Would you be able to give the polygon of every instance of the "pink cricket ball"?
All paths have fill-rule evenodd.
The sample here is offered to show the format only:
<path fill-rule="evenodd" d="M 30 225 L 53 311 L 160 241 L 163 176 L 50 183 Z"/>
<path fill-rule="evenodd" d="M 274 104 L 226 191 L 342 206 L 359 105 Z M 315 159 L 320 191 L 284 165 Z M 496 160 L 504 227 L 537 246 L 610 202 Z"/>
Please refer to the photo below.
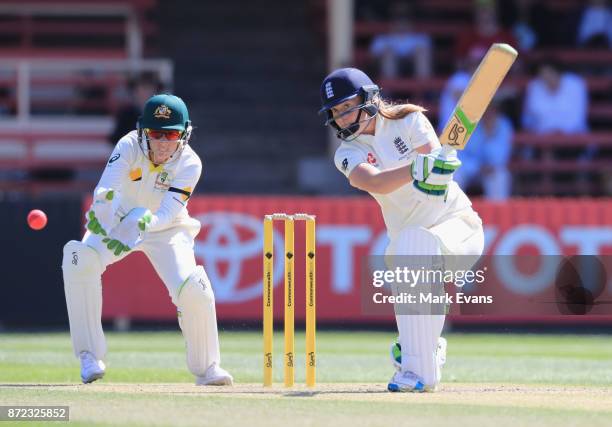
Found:
<path fill-rule="evenodd" d="M 37 230 L 41 230 L 46 226 L 47 222 L 47 218 L 46 214 L 42 211 L 37 209 L 33 209 L 35 210 L 30 211 L 27 217 L 28 224 L 32 229 Z"/>

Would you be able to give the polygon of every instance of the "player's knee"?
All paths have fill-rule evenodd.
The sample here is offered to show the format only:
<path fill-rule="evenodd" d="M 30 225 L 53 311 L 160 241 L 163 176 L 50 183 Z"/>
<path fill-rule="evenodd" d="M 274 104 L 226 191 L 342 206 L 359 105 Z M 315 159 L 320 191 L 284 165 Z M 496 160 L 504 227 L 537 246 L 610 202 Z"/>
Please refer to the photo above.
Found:
<path fill-rule="evenodd" d="M 432 232 L 422 227 L 410 226 L 404 228 L 399 234 L 395 240 L 394 245 L 394 251 L 391 255 L 441 255 L 441 250 L 440 243 L 437 237 Z"/>
<path fill-rule="evenodd" d="M 98 253 L 92 248 L 79 241 L 71 240 L 63 247 L 63 256 L 62 267 L 65 277 L 70 278 L 89 278 L 101 275 L 103 270 Z"/>
<path fill-rule="evenodd" d="M 185 312 L 207 308 L 215 305 L 214 296 L 208 276 L 202 266 L 197 266 L 190 276 L 186 279 L 182 286 L 178 289 L 177 294 L 174 299 L 180 311 Z"/>

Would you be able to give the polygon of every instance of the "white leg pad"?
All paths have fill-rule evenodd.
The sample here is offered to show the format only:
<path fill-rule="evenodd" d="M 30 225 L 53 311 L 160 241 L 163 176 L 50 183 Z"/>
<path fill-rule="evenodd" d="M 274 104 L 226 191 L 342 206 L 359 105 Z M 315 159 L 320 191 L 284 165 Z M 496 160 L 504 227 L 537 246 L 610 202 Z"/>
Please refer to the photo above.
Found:
<path fill-rule="evenodd" d="M 432 389 L 439 383 L 441 375 L 436 358 L 436 351 L 446 315 L 406 315 L 398 314 L 396 318 L 400 338 L 402 357 L 402 371 L 410 371 L 420 376 L 426 387 Z M 440 242 L 433 233 L 421 227 L 408 227 L 401 232 L 396 241 L 393 255 L 402 256 L 415 256 L 416 265 L 412 266 L 416 269 L 423 267 L 428 268 L 423 263 L 427 258 L 422 255 L 432 255 L 431 259 L 432 263 L 441 255 L 441 249 Z M 401 258 L 409 262 L 409 258 Z"/>
<path fill-rule="evenodd" d="M 179 324 L 186 342 L 187 358 L 187 364 L 190 371 L 196 376 L 204 376 L 208 368 L 214 363 L 220 366 L 220 355 L 214 296 L 210 282 L 202 266 L 198 266 L 185 282 L 179 290 L 177 299 L 179 312 Z"/>
<path fill-rule="evenodd" d="M 434 388 L 439 382 L 441 378 L 441 373 L 436 357 L 436 352 L 438 344 L 438 339 L 442 331 L 445 315 L 397 315 L 396 317 L 402 350 L 402 372 L 410 371 L 420 376 L 427 388 Z"/>
<path fill-rule="evenodd" d="M 101 277 L 103 270 L 98 254 L 95 250 L 81 242 L 72 240 L 64 246 L 62 267 L 64 282 L 64 287 L 72 341 L 74 352 L 77 358 L 82 351 L 88 351 L 98 359 L 103 360 L 106 354 L 106 343 L 101 324 L 102 298 L 102 292 Z"/>

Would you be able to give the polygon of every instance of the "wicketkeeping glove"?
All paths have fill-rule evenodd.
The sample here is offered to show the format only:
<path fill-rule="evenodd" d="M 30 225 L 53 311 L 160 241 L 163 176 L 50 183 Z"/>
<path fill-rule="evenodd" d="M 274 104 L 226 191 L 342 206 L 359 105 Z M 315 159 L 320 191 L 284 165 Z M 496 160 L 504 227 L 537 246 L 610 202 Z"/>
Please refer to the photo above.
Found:
<path fill-rule="evenodd" d="M 114 215 L 113 205 L 112 201 L 114 197 L 114 191 L 111 189 L 107 189 L 100 192 L 95 196 L 89 211 L 86 214 L 86 218 L 87 222 L 86 227 L 91 233 L 106 236 L 107 234 L 107 230 L 112 226 L 112 222 Z"/>
<path fill-rule="evenodd" d="M 412 164 L 411 170 L 415 188 L 429 195 L 437 195 L 442 196 L 446 194 L 448 188 L 448 184 L 452 181 L 454 171 L 458 169 L 461 165 L 460 161 L 457 157 L 456 150 L 451 150 L 437 149 L 427 154 L 418 154 Z"/>
<path fill-rule="evenodd" d="M 118 257 L 123 251 L 128 252 L 140 243 L 147 228 L 151 221 L 153 216 L 150 210 L 145 208 L 133 208 L 108 235 L 108 237 L 104 238 L 103 242 L 107 244 L 107 248 L 113 252 Z"/>

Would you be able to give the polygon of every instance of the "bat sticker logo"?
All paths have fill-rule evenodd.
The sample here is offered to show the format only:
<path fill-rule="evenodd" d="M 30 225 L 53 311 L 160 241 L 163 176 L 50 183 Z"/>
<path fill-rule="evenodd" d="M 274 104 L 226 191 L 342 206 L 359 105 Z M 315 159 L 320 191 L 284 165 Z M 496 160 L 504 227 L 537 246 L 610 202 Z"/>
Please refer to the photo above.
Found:
<path fill-rule="evenodd" d="M 454 146 L 461 145 L 458 141 L 459 137 L 465 132 L 465 128 L 457 123 L 454 123 L 451 128 L 449 132 L 449 141 L 448 145 Z"/>

